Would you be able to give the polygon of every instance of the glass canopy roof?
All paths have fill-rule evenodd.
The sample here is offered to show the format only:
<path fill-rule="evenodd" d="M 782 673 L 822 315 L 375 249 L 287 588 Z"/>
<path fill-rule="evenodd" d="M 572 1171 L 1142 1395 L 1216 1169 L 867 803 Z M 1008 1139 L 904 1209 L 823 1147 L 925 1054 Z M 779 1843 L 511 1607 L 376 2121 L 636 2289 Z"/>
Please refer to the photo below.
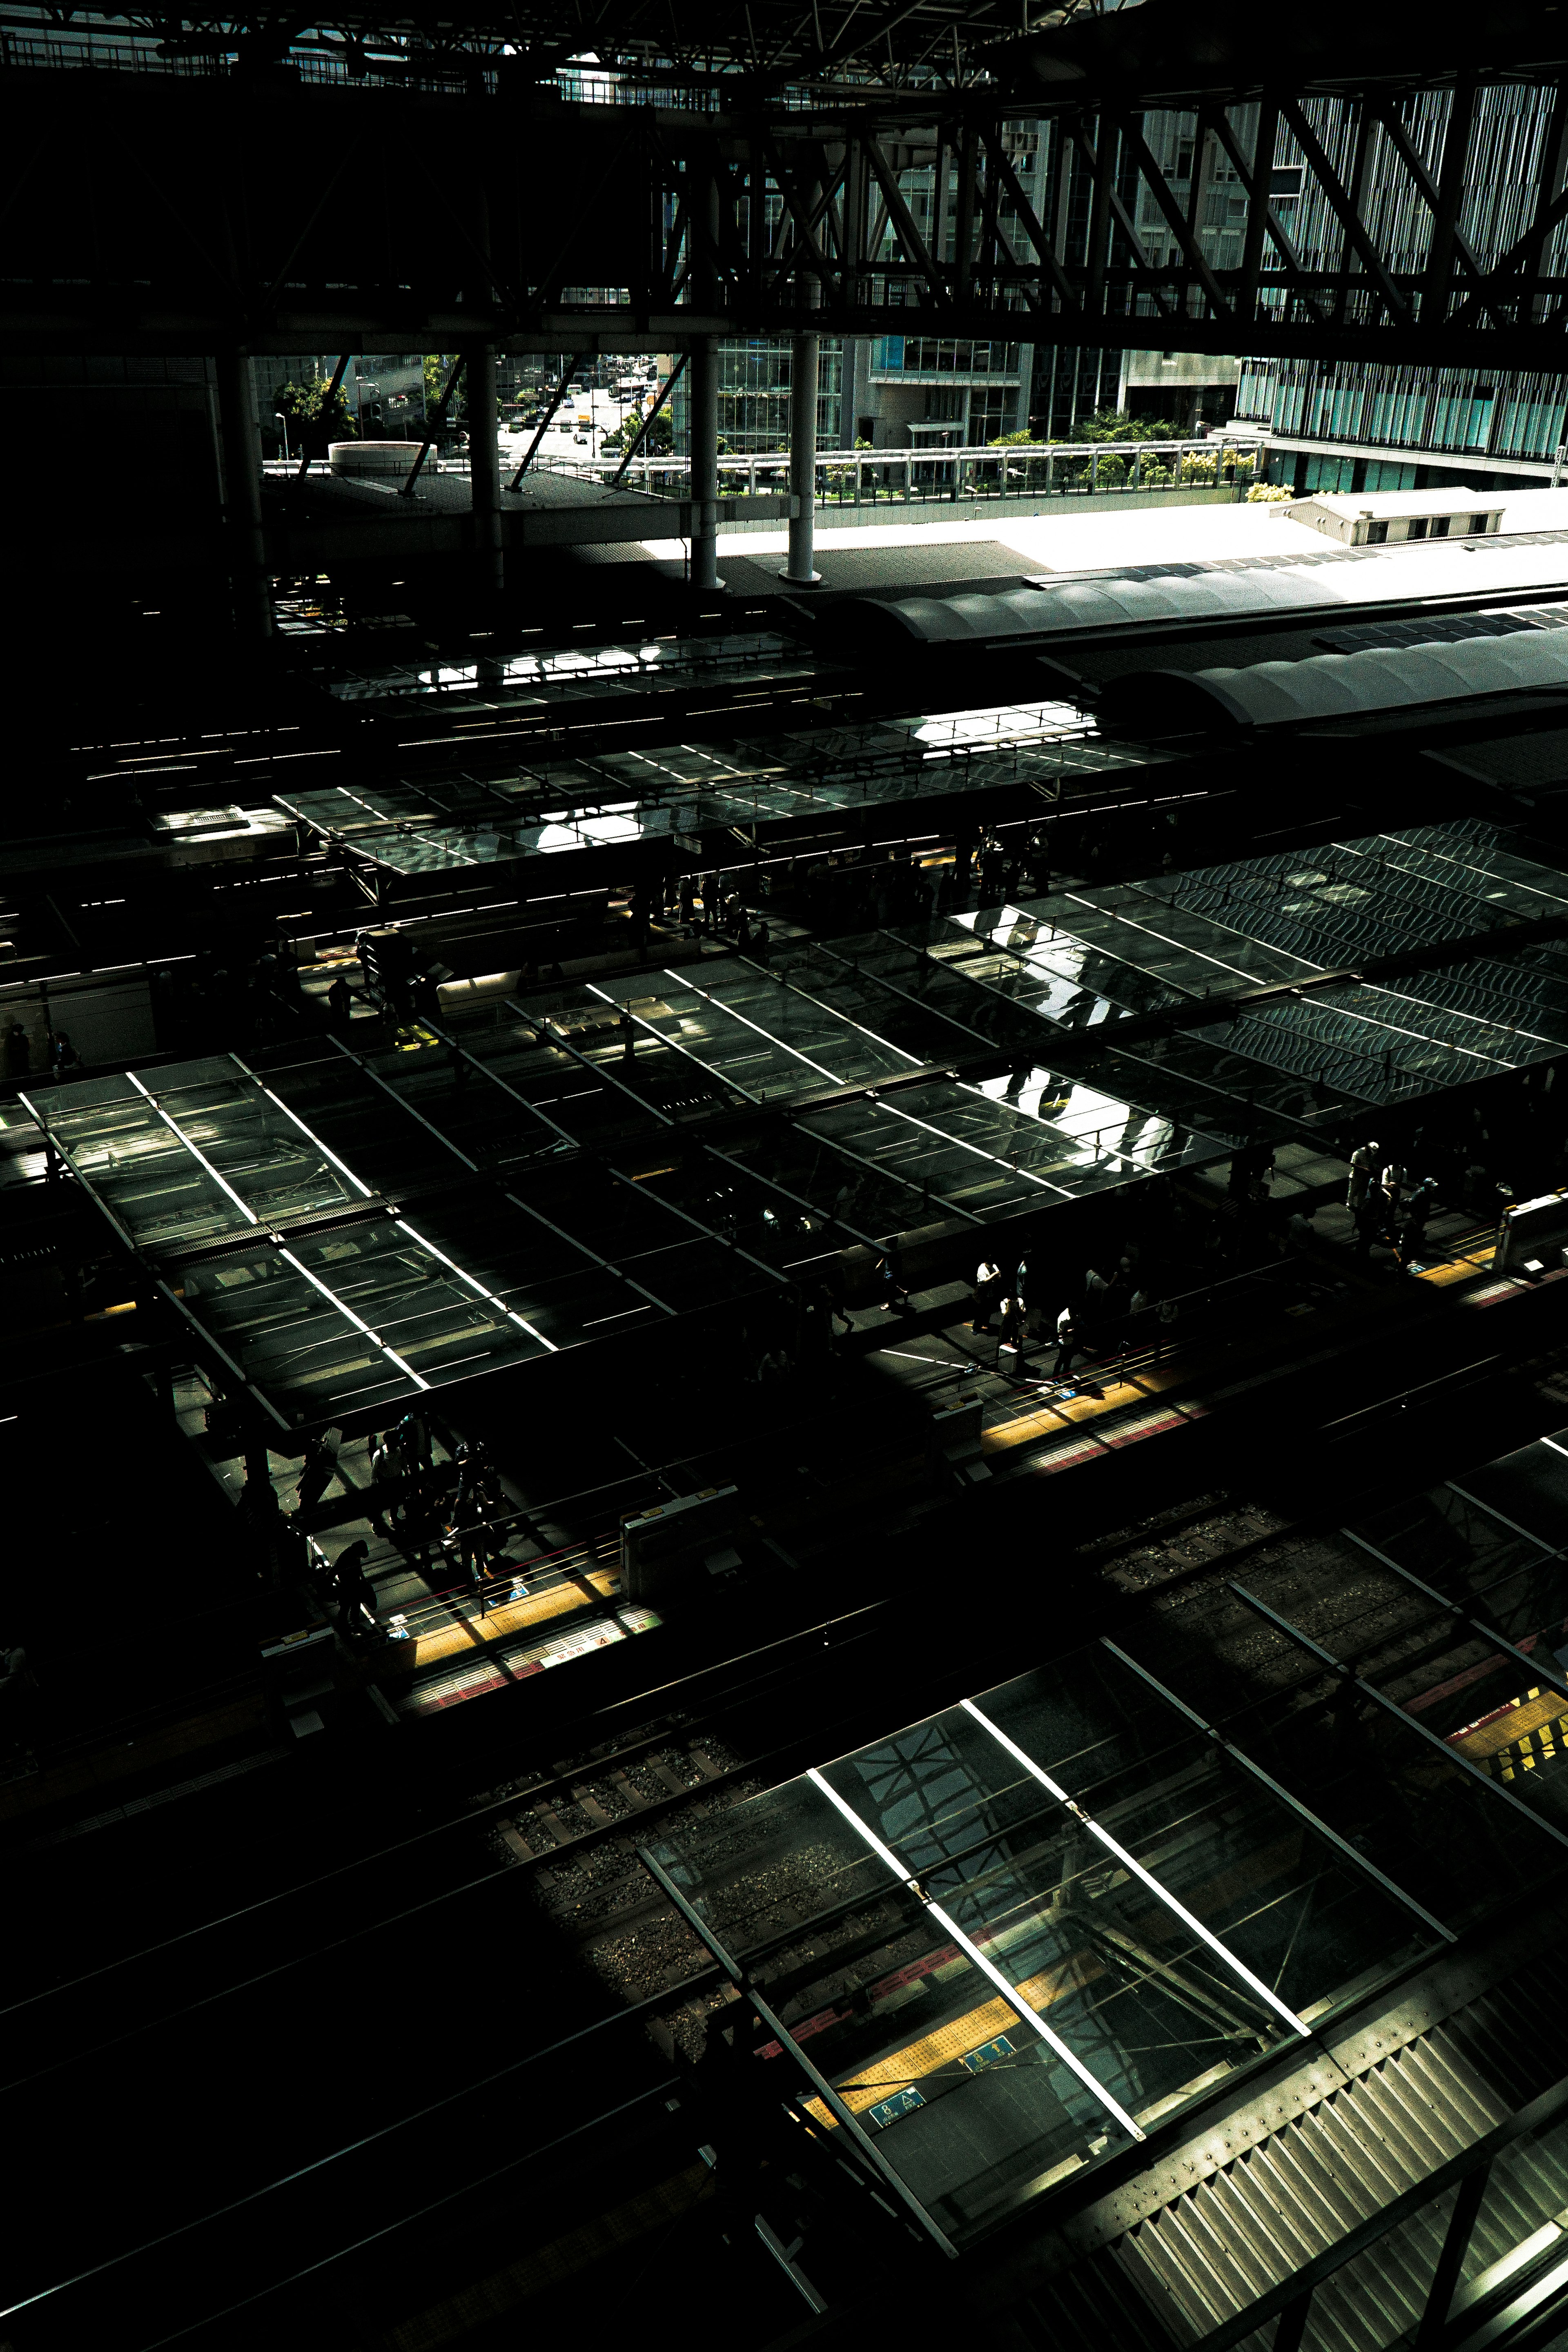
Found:
<path fill-rule="evenodd" d="M 1532 1874 L 1561 1864 L 1568 1812 L 1557 1779 L 1492 1772 L 1474 1759 L 1540 1679 L 1528 1651 L 1559 1637 L 1568 1591 L 1562 1553 L 1500 1514 L 1541 1507 L 1509 1489 L 1499 1507 L 1449 1486 L 1314 1543 L 1285 1538 L 1248 1559 L 1241 1584 L 1205 1593 L 1174 1622 L 1167 1612 L 996 1686 L 704 1821 L 681 1820 L 647 1851 L 758 2016 L 756 2058 L 811 2080 L 795 2104 L 812 2128 L 846 2134 L 949 2245 L 959 2244 L 1051 2186 L 1128 2146 L 1266 2053 L 1291 2045 L 1490 1909 L 1527 1898 Z M 1347 1728 L 1344 1685 L 1308 1643 L 1314 1640 L 1357 1674 L 1357 1716 Z M 1438 1594 L 1481 1622 L 1458 1625 Z"/>
<path fill-rule="evenodd" d="M 1277 859 L 1048 898 L 826 943 L 790 940 L 769 968 L 730 954 L 453 1015 L 450 1028 L 355 1053 L 324 1036 L 229 1056 L 78 1082 L 22 1101 L 132 1248 L 279 1420 L 291 1427 L 829 1271 L 846 1238 L 871 1244 L 942 1216 L 978 1224 L 1227 1156 L 1262 1116 L 1299 1126 L 1537 1059 L 1568 1045 L 1568 948 L 1538 942 L 1374 984 L 1348 978 L 1209 1024 L 1119 1044 L 1135 1016 L 1348 967 L 1352 957 L 1442 942 L 1568 906 L 1568 878 L 1505 852 L 1491 828 L 1449 827 L 1342 844 L 1305 862 Z M 701 1115 L 749 1105 L 758 1119 L 713 1138 Z"/>
<path fill-rule="evenodd" d="M 457 662 L 402 663 L 352 672 L 330 684 L 329 692 L 340 701 L 462 698 L 483 709 L 492 696 L 509 710 L 735 682 L 753 689 L 774 680 L 828 675 L 834 668 L 790 639 L 769 632 L 713 638 L 668 638 L 636 645 L 531 652 Z"/>
<path fill-rule="evenodd" d="M 1286 986 L 1498 929 L 1500 950 L 1373 984 L 1353 980 L 1258 1006 L 1211 1028 L 1189 1029 L 1157 1059 L 1224 1079 L 1229 1091 L 1300 1119 L 1320 1119 L 1352 1104 L 1405 1099 L 1552 1055 L 1568 1045 L 1568 946 L 1510 941 L 1512 927 L 1568 909 L 1568 877 L 1502 850 L 1498 827 L 1468 822 L 1333 844 L 1306 855 L 1278 856 L 1129 884 L 1078 887 L 1016 907 L 986 908 L 952 918 L 930 951 L 961 979 L 1075 1028 L 1105 1024 L 1112 1048 L 1117 1020 L 1255 988 Z"/>
<path fill-rule="evenodd" d="M 404 877 L 447 871 L 621 841 L 689 836 L 738 824 L 752 826 L 971 790 L 1058 780 L 1065 775 L 1136 769 L 1163 757 L 1137 746 L 1100 742 L 1067 705 L 1040 702 L 881 721 L 868 726 L 541 761 L 508 775 L 485 777 L 461 772 L 388 785 L 313 788 L 277 795 L 277 804 L 319 835 L 345 844 L 357 855 Z"/>

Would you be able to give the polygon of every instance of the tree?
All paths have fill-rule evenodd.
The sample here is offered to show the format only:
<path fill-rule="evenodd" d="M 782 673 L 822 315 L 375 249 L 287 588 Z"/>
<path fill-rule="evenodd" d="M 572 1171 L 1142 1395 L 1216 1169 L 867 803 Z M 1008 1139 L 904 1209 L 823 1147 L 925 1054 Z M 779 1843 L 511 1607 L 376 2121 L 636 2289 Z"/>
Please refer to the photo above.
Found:
<path fill-rule="evenodd" d="M 423 357 L 423 376 L 426 418 L 433 417 L 456 362 L 457 354 L 427 354 Z M 462 405 L 464 387 L 460 384 L 446 412 L 448 421 L 455 422 Z"/>
<path fill-rule="evenodd" d="M 638 454 L 655 457 L 671 455 L 673 447 L 673 435 L 667 412 L 661 412 L 652 422 L 639 447 Z M 600 446 L 603 453 L 615 453 L 624 450 L 636 439 L 639 420 L 636 414 L 629 414 L 621 425 L 602 439 Z"/>
<path fill-rule="evenodd" d="M 331 443 L 356 437 L 358 426 L 347 405 L 342 386 L 327 403 L 330 379 L 318 375 L 306 385 L 290 382 L 273 390 L 272 407 L 289 420 L 291 445 L 299 454 L 324 458 Z"/>
<path fill-rule="evenodd" d="M 1192 437 L 1173 421 L 1132 417 L 1124 411 L 1103 408 L 1075 421 L 1072 437 L 1079 442 L 1129 441 L 1148 442 Z"/>
<path fill-rule="evenodd" d="M 427 353 L 422 358 L 426 425 L 428 430 L 457 362 L 457 353 Z M 468 373 L 466 368 L 445 411 L 443 430 L 451 435 L 467 425 L 470 416 Z M 506 407 L 498 394 L 497 404 L 497 422 L 505 422 Z"/>

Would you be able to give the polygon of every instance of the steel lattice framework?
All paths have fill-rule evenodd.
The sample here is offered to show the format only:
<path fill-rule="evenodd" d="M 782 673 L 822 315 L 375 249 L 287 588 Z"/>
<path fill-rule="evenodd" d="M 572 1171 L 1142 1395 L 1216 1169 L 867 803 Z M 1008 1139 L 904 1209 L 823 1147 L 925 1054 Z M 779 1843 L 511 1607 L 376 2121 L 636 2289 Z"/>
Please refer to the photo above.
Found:
<path fill-rule="evenodd" d="M 1001 9 L 879 0 L 743 0 L 740 11 L 628 4 L 580 12 L 570 65 L 526 7 L 468 25 L 350 14 L 326 33 L 292 19 L 55 18 L 57 36 L 135 37 L 165 69 L 71 74 L 34 59 L 0 73 L 0 338 L 27 350 L 437 348 L 460 336 L 523 350 L 679 348 L 703 335 L 821 331 L 1561 369 L 1568 312 L 1568 63 L 1556 10 L 1500 8 L 1466 55 L 1402 66 L 1385 25 L 1315 16 L 1307 34 L 1192 17 L 1163 1 L 1004 40 Z M 388 152 L 405 159 L 413 199 L 395 207 L 355 203 L 356 175 Z M 30 55 L 41 12 L 0 14 L 11 58 Z M 949 55 L 939 72 L 930 45 L 940 25 Z M 884 52 L 871 72 L 867 28 Z"/>

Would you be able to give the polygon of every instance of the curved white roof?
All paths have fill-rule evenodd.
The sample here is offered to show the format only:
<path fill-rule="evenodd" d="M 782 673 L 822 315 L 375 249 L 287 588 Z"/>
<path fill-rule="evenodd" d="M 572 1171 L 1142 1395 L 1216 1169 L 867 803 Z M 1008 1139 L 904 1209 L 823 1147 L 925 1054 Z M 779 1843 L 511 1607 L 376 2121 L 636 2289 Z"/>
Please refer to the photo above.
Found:
<path fill-rule="evenodd" d="M 1038 636 L 1147 622 L 1175 622 L 1337 613 L 1349 607 L 1568 586 L 1568 532 L 1494 536 L 1462 541 L 1427 541 L 1373 549 L 1344 549 L 1307 556 L 1142 567 L 1094 575 L 1043 575 L 1000 594 L 853 600 L 855 607 L 874 609 L 927 643 Z M 838 609 L 847 619 L 851 607 L 847 599 Z"/>
<path fill-rule="evenodd" d="M 1185 688 L 1201 688 L 1236 724 L 1265 727 L 1568 687 L 1568 628 L 1400 647 L 1379 647 L 1351 654 L 1323 654 L 1295 661 L 1269 661 L 1241 667 L 1215 667 L 1191 675 L 1154 669 L 1130 674 L 1107 688 L 1104 713 L 1134 721 L 1151 709 L 1179 708 Z"/>

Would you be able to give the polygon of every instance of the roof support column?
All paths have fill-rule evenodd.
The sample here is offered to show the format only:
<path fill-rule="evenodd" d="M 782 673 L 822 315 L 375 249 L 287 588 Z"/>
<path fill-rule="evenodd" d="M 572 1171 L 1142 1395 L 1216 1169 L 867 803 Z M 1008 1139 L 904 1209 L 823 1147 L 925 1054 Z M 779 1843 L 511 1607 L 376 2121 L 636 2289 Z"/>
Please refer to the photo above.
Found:
<path fill-rule="evenodd" d="M 693 339 L 689 373 L 690 540 L 690 584 L 700 591 L 717 591 L 724 586 L 717 572 L 719 340 L 710 335 Z M 690 234 L 693 303 L 710 315 L 719 304 L 720 197 L 716 161 L 698 165 Z"/>
<path fill-rule="evenodd" d="M 261 453 L 250 358 L 237 349 L 226 349 L 216 356 L 216 371 L 225 492 L 224 511 L 234 614 L 237 634 L 254 643 L 265 642 L 274 635 L 269 573 L 267 562 L 261 495 Z"/>
<path fill-rule="evenodd" d="M 698 590 L 715 591 L 724 586 L 717 572 L 719 339 L 710 336 L 697 338 L 691 346 L 689 372 L 690 500 L 691 504 L 690 582 Z"/>
<path fill-rule="evenodd" d="M 479 581 L 484 589 L 499 594 L 504 586 L 498 420 L 499 410 L 497 364 L 493 346 L 480 342 L 465 348 L 465 367 L 474 539 Z"/>
<path fill-rule="evenodd" d="M 820 585 L 821 576 L 814 568 L 816 465 L 819 369 L 819 337 L 814 332 L 802 332 L 792 338 L 790 476 L 791 486 L 788 560 L 780 578 L 792 584 L 805 586 Z"/>

